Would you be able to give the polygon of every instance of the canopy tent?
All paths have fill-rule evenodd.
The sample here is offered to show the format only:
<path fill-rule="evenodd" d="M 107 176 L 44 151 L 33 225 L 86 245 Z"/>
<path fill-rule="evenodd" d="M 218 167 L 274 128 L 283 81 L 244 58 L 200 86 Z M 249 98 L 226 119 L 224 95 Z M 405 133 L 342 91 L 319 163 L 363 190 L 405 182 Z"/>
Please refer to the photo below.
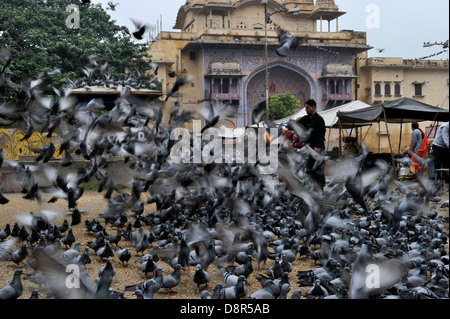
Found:
<path fill-rule="evenodd" d="M 407 123 L 424 121 L 441 122 L 446 122 L 449 118 L 449 110 L 437 107 L 409 98 L 405 97 L 367 108 L 345 112 L 338 112 L 338 124 L 341 129 L 350 125 L 359 125 L 369 123 L 384 121 L 385 123 L 388 134 L 389 144 L 391 154 L 392 162 L 395 163 L 394 161 L 389 131 L 387 123 L 396 123 L 400 124 Z M 400 142 L 401 140 L 402 133 L 400 133 Z"/>
<path fill-rule="evenodd" d="M 370 105 L 360 101 L 356 100 L 349 103 L 344 104 L 324 111 L 318 112 L 324 119 L 326 128 L 338 127 L 338 112 L 347 112 L 356 111 L 367 108 L 371 107 Z M 285 118 L 274 121 L 275 124 L 279 125 L 286 122 L 290 120 L 295 120 L 302 117 L 306 115 L 306 111 L 303 107 L 301 110 L 290 116 Z M 363 125 L 369 125 L 368 123 Z"/>
<path fill-rule="evenodd" d="M 449 120 L 449 110 L 437 107 L 409 98 L 405 97 L 367 108 L 350 111 L 339 111 L 337 115 L 342 125 L 349 125 L 353 123 L 369 123 L 381 121 L 385 121 L 389 123 L 408 123 L 422 121 L 439 121 L 444 122 Z"/>

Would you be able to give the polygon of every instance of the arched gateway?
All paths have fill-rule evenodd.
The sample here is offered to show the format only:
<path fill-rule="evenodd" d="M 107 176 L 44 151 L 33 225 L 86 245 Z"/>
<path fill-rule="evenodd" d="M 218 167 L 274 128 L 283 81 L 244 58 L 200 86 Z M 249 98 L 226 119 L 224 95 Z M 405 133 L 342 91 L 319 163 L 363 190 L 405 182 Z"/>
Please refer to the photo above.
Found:
<path fill-rule="evenodd" d="M 269 97 L 288 92 L 292 93 L 296 99 L 300 101 L 300 107 L 303 107 L 305 101 L 316 96 L 316 85 L 312 77 L 304 70 L 294 65 L 280 61 L 269 64 L 268 68 L 269 74 Z M 245 84 L 244 92 L 246 93 L 246 100 L 245 119 L 246 125 L 253 124 L 254 119 L 253 115 L 263 108 L 265 108 L 265 65 L 255 70 L 248 78 Z"/>

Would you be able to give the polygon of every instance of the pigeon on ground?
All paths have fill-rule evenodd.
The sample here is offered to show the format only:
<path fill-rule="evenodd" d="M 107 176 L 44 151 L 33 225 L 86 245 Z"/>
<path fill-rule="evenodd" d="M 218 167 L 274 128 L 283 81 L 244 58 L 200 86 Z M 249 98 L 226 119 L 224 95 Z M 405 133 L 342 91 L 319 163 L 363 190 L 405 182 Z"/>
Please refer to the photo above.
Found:
<path fill-rule="evenodd" d="M 3 188 L 1 184 L 0 186 L 0 204 L 4 205 L 8 203 L 9 203 L 10 200 L 6 197 L 5 196 L 2 191 L 2 187 Z"/>
<path fill-rule="evenodd" d="M 116 247 L 115 249 L 117 256 L 123 265 L 128 265 L 128 263 L 131 257 L 131 252 L 129 247 L 122 248 L 120 247 Z"/>
<path fill-rule="evenodd" d="M 287 297 L 289 292 L 291 288 L 289 284 L 288 283 L 284 283 L 281 287 L 279 298 L 280 299 L 288 299 L 288 297 Z"/>
<path fill-rule="evenodd" d="M 291 295 L 289 299 L 301 299 L 304 295 L 303 291 L 299 289 L 295 289 Z"/>
<path fill-rule="evenodd" d="M 216 300 L 221 298 L 221 293 L 224 288 L 223 284 L 221 283 L 217 283 L 213 290 L 213 291 L 212 295 L 208 290 L 202 290 L 201 295 L 201 299 L 214 299 Z"/>
<path fill-rule="evenodd" d="M 197 294 L 201 293 L 200 292 L 200 287 L 203 286 L 204 286 L 205 289 L 207 289 L 208 283 L 210 281 L 210 277 L 208 273 L 201 268 L 203 267 L 199 264 L 198 263 L 196 270 L 196 271 L 194 274 L 194 282 L 197 286 Z"/>
<path fill-rule="evenodd" d="M 76 241 L 75 234 L 74 236 L 73 229 L 70 227 L 69 226 L 68 233 L 68 234 L 61 239 L 62 243 L 66 246 L 66 250 L 67 248 L 71 248 L 72 244 L 74 244 Z"/>
<path fill-rule="evenodd" d="M 26 243 L 22 243 L 21 247 L 19 249 L 12 253 L 11 258 L 12 261 L 18 265 L 23 261 L 25 260 L 28 255 L 28 248 L 27 250 L 28 244 Z"/>
<path fill-rule="evenodd" d="M 11 238 L 0 242 L 0 262 L 3 261 L 7 261 L 11 259 L 11 255 L 13 252 L 15 246 L 18 241 L 19 240 L 15 237 L 16 238 Z"/>
<path fill-rule="evenodd" d="M 73 259 L 73 263 L 77 264 L 81 266 L 85 266 L 86 264 L 90 264 L 92 261 L 91 256 L 90 258 L 89 252 L 90 248 L 86 246 L 82 254 L 78 256 Z"/>
<path fill-rule="evenodd" d="M 2 241 L 9 237 L 11 235 L 11 231 L 10 224 L 8 223 L 6 224 L 4 229 L 0 230 L 0 241 Z"/>
<path fill-rule="evenodd" d="M 39 289 L 35 288 L 36 289 L 33 289 L 29 298 L 27 299 L 39 299 L 40 292 Z"/>
<path fill-rule="evenodd" d="M 162 286 L 163 278 L 163 268 L 159 267 L 158 266 L 155 270 L 155 276 L 152 278 L 140 283 L 131 285 L 125 286 L 124 290 L 127 291 L 133 291 L 140 290 L 144 293 L 144 297 L 147 292 L 148 291 L 151 295 L 155 294 L 159 291 Z"/>
<path fill-rule="evenodd" d="M 76 242 L 73 248 L 71 248 L 67 250 L 61 254 L 57 256 L 58 261 L 62 262 L 64 264 L 68 264 L 72 262 L 75 258 L 79 256 L 80 252 L 80 248 L 81 244 L 80 242 Z"/>
<path fill-rule="evenodd" d="M 108 258 L 106 262 L 106 265 L 100 268 L 98 274 L 99 277 L 102 278 L 111 278 L 115 276 L 116 272 L 116 271 L 113 266 L 110 258 Z"/>
<path fill-rule="evenodd" d="M 306 296 L 308 299 L 312 299 L 323 298 L 329 295 L 327 290 L 322 286 L 319 279 L 316 279 L 314 283 L 312 288 L 307 291 Z"/>
<path fill-rule="evenodd" d="M 174 267 L 174 271 L 170 274 L 166 276 L 163 278 L 162 287 L 167 289 L 170 293 L 174 293 L 177 292 L 172 289 L 173 288 L 177 286 L 178 286 L 181 280 L 181 276 L 180 273 L 181 265 L 177 263 Z"/>
<path fill-rule="evenodd" d="M 247 295 L 248 291 L 246 284 L 245 285 L 246 280 L 245 276 L 241 275 L 240 274 L 238 282 L 236 286 L 226 287 L 222 289 L 221 294 L 221 299 L 241 299 L 245 297 Z"/>
<path fill-rule="evenodd" d="M 23 290 L 23 288 L 21 280 L 21 276 L 24 272 L 20 269 L 16 269 L 18 270 L 15 270 L 13 279 L 10 284 L 0 289 L 0 299 L 15 299 L 19 298 L 22 294 Z"/>
<path fill-rule="evenodd" d="M 142 227 L 137 230 L 138 231 L 133 231 L 130 236 L 130 241 L 132 245 L 135 249 L 137 254 L 142 253 L 140 254 L 144 255 L 143 252 L 150 246 L 149 237 L 149 232 L 143 228 Z"/>
<path fill-rule="evenodd" d="M 277 256 L 275 259 L 273 266 L 267 269 L 266 272 L 266 273 L 270 273 L 275 278 L 281 278 L 283 274 L 283 270 L 280 263 L 280 258 Z"/>
<path fill-rule="evenodd" d="M 272 287 L 274 283 L 273 282 L 273 281 L 269 279 L 265 283 L 264 288 L 258 290 L 251 294 L 250 299 L 274 299 Z"/>
<path fill-rule="evenodd" d="M 241 265 L 235 266 L 229 266 L 225 269 L 228 271 L 238 276 L 243 275 L 244 275 L 246 279 L 253 271 L 252 261 L 253 257 L 252 255 L 247 255 L 247 258 L 245 263 Z"/>
<path fill-rule="evenodd" d="M 79 207 L 74 207 L 74 209 L 70 215 L 71 215 L 71 224 L 69 225 L 74 226 L 80 224 L 82 219 L 82 213 L 85 211 L 81 211 L 77 208 Z"/>
<path fill-rule="evenodd" d="M 141 269 L 145 276 L 148 276 L 148 273 L 153 273 L 158 267 L 158 266 L 155 261 L 152 254 L 147 254 L 137 260 L 137 262 L 141 263 Z"/>
<path fill-rule="evenodd" d="M 114 257 L 114 251 L 111 246 L 109 240 L 107 240 L 104 247 L 99 248 L 97 251 L 97 256 L 99 256 L 101 260 L 101 261 L 105 261 L 105 257 L 106 258 Z"/>
<path fill-rule="evenodd" d="M 223 280 L 224 284 L 228 287 L 236 286 L 238 282 L 239 276 L 236 275 L 228 271 L 221 265 L 218 266 L 218 267 L 220 271 L 221 271 L 223 276 Z"/>

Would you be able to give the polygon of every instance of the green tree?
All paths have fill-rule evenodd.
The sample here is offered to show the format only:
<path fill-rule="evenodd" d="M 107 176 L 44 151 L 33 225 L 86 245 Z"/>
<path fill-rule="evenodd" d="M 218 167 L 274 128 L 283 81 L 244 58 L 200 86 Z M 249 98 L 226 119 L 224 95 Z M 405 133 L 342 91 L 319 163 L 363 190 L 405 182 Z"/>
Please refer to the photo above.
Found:
<path fill-rule="evenodd" d="M 300 103 L 295 97 L 295 96 L 288 91 L 286 93 L 275 95 L 270 98 L 269 105 L 269 114 L 270 118 L 275 119 L 279 119 L 290 116 L 295 113 L 295 110 L 299 107 Z"/>
<path fill-rule="evenodd" d="M 143 74 L 151 68 L 147 45 L 135 43 L 121 26 L 117 25 L 107 12 L 115 10 L 116 5 L 110 2 L 105 10 L 100 4 L 83 5 L 81 1 L 65 0 L 1 0 L 0 5 L 0 54 L 0 74 L 5 63 L 5 55 L 12 58 L 2 75 L 3 79 L 7 78 L 16 83 L 39 75 L 50 93 L 53 88 L 58 88 L 69 80 L 88 81 L 101 76 L 93 73 L 90 77 L 82 70 L 89 62 L 88 57 L 95 56 L 99 65 L 107 65 L 107 77 L 117 80 L 138 73 Z M 14 100 L 18 103 L 25 98 L 19 94 L 20 89 L 5 85 L 0 86 L 0 100 Z M 75 13 L 67 8 L 74 4 L 79 8 L 79 27 L 70 28 L 71 14 Z M 61 71 L 51 75 L 47 73 L 57 69 Z M 100 72 L 98 67 L 95 72 Z"/>

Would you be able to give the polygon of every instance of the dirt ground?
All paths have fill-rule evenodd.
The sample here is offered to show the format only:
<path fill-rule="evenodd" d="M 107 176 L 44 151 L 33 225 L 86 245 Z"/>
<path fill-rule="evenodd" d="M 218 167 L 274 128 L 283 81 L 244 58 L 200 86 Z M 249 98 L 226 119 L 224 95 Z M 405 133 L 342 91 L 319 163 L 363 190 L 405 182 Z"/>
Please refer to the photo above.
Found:
<path fill-rule="evenodd" d="M 4 229 L 6 223 L 11 223 L 11 229 L 17 216 L 32 212 L 38 215 L 41 210 L 59 210 L 67 213 L 67 201 L 59 200 L 55 203 L 47 203 L 48 198 L 44 196 L 41 206 L 36 200 L 30 201 L 22 198 L 23 194 L 14 193 L 6 195 L 10 203 L 0 206 L 0 229 Z M 124 292 L 125 298 L 135 298 L 132 292 L 124 291 L 125 286 L 142 282 L 148 279 L 141 270 L 141 264 L 136 261 L 142 255 L 137 255 L 133 248 L 125 238 L 118 244 L 131 247 L 132 255 L 128 266 L 122 265 L 116 255 L 112 259 L 112 264 L 116 271 L 111 288 L 117 291 Z M 85 210 L 82 216 L 82 223 L 73 227 L 74 236 L 81 244 L 81 253 L 88 242 L 96 240 L 91 233 L 87 232 L 83 221 L 95 219 L 103 210 L 107 202 L 97 191 L 86 191 L 78 203 L 79 210 Z M 162 289 L 154 295 L 154 299 L 197 299 L 201 297 L 196 292 L 197 287 L 193 280 L 195 267 L 191 266 L 188 271 L 181 271 L 181 283 L 174 289 L 177 293 L 170 293 Z M 18 267 L 13 261 L 5 261 L 0 263 L 0 287 L 4 287 L 12 280 L 14 272 Z M 312 259 L 304 257 L 293 262 L 293 270 L 290 274 L 290 283 L 295 286 L 297 271 L 313 269 L 317 267 Z M 98 277 L 98 271 L 104 264 L 91 248 L 90 250 L 92 263 L 87 265 L 91 279 Z M 252 264 L 255 270 L 247 279 L 248 295 L 261 288 L 261 284 L 254 278 L 259 274 L 265 274 L 265 270 L 256 271 L 256 261 Z M 216 283 L 223 282 L 223 275 L 213 263 L 208 269 L 211 279 L 207 289 L 212 293 Z M 22 280 L 23 286 L 23 293 L 21 299 L 30 297 L 32 290 L 39 286 L 27 280 Z M 174 270 L 162 260 L 156 263 L 163 268 L 165 276 Z M 63 216 L 54 220 L 53 224 L 61 225 L 66 217 L 70 224 L 70 216 Z M 24 274 L 32 274 L 34 270 L 25 265 L 23 268 Z M 107 224 L 108 234 L 116 234 L 118 228 L 112 228 Z M 146 209 L 142 216 L 152 212 L 152 205 L 146 205 Z M 46 292 L 42 290 L 40 298 L 46 299 Z M 274 261 L 269 259 L 266 267 L 272 266 Z M 25 261 L 30 260 L 32 253 L 29 247 L 29 255 Z M 148 247 L 144 253 L 150 252 L 154 248 Z M 18 242 L 16 250 L 21 246 Z"/>
<path fill-rule="evenodd" d="M 58 210 L 62 212 L 67 212 L 67 200 L 60 199 L 55 203 L 47 203 L 49 197 L 44 196 L 40 205 L 36 200 L 27 200 L 22 198 L 22 193 L 5 194 L 10 201 L 7 205 L 0 205 L 0 229 L 4 229 L 5 223 L 10 223 L 12 227 L 18 216 L 32 212 L 37 214 L 42 210 Z M 80 224 L 73 227 L 76 240 L 81 242 L 82 252 L 87 243 L 96 239 L 85 229 L 84 220 L 91 220 L 101 214 L 107 202 L 103 195 L 94 190 L 87 190 L 78 202 L 79 209 L 85 211 Z M 112 259 L 112 263 L 117 272 L 113 279 L 111 288 L 124 293 L 125 298 L 136 298 L 131 292 L 124 292 L 125 286 L 142 282 L 147 279 L 140 268 L 141 264 L 137 262 L 138 257 L 131 246 L 132 256 L 128 266 L 123 266 L 115 255 Z M 162 289 L 154 295 L 154 299 L 197 299 L 201 297 L 196 292 L 196 286 L 192 280 L 196 268 L 191 266 L 189 272 L 181 271 L 181 284 L 175 288 L 176 293 L 169 293 Z M 311 259 L 303 257 L 292 262 L 293 270 L 290 274 L 290 280 L 291 288 L 288 297 L 298 288 L 296 275 L 298 270 L 308 270 L 320 267 Z M 0 262 L 0 288 L 5 286 L 11 282 L 14 271 L 19 267 L 11 261 Z M 90 253 L 93 262 L 87 265 L 91 279 L 98 277 L 98 271 L 104 264 L 91 248 Z M 248 296 L 262 287 L 255 277 L 259 274 L 265 274 L 265 271 L 256 271 L 257 266 L 255 260 L 253 265 L 255 269 L 248 279 Z M 211 279 L 208 288 L 211 294 L 216 283 L 224 281 L 221 273 L 213 263 L 208 269 Z M 27 280 L 22 280 L 23 286 L 23 293 L 21 298 L 29 298 L 33 289 L 39 286 Z M 449 208 L 440 209 L 441 203 L 448 198 L 448 184 L 441 193 L 442 201 L 436 204 L 441 214 L 448 218 Z M 158 261 L 158 265 L 164 268 L 164 276 L 172 272 L 172 268 L 162 261 Z M 59 225 L 67 218 L 70 223 L 70 217 L 63 214 L 52 223 Z M 153 212 L 154 207 L 146 204 L 143 216 Z M 33 270 L 27 266 L 23 267 L 24 274 L 32 274 Z M 117 230 L 111 228 L 108 224 L 107 228 L 108 234 L 115 234 Z M 41 290 L 40 298 L 46 298 L 46 290 Z M 267 263 L 268 267 L 272 266 L 274 261 L 269 259 Z M 122 244 L 129 246 L 129 242 L 122 238 Z M 302 291 L 307 291 L 311 287 L 302 287 Z M 150 252 L 152 248 L 147 248 L 146 253 Z M 30 252 L 27 262 L 31 257 L 31 247 Z M 20 246 L 18 242 L 16 249 Z"/>

